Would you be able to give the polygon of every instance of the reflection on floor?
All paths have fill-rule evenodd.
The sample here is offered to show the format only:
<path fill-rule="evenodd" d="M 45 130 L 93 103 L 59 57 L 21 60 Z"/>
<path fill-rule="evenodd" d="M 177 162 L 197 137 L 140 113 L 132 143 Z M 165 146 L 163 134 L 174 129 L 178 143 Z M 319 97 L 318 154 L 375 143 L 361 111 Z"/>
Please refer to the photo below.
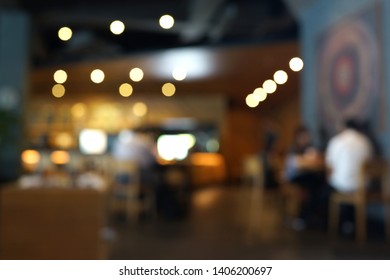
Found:
<path fill-rule="evenodd" d="M 215 187 L 199 190 L 193 193 L 191 199 L 192 203 L 190 212 L 186 218 L 180 219 L 146 219 L 139 224 L 133 225 L 117 220 L 112 223 L 118 237 L 113 241 L 110 259 L 390 259 L 390 246 L 385 243 L 383 236 L 369 236 L 369 240 L 363 245 L 357 245 L 352 237 L 348 238 L 342 237 L 336 240 L 330 240 L 325 232 L 318 230 L 309 230 L 301 232 L 296 232 L 283 226 L 274 199 L 270 198 L 265 199 L 262 207 L 258 199 L 249 188 L 225 187 Z"/>

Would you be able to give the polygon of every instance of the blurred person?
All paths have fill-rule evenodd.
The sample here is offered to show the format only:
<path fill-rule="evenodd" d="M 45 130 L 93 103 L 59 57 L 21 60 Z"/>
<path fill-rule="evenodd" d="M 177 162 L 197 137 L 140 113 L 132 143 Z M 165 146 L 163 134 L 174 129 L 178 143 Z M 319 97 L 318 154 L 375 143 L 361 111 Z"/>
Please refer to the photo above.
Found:
<path fill-rule="evenodd" d="M 285 180 L 299 187 L 301 203 L 297 219 L 293 221 L 292 227 L 297 230 L 303 230 L 307 224 L 314 216 L 323 186 L 325 181 L 322 156 L 314 146 L 312 142 L 311 135 L 308 129 L 304 126 L 298 126 L 295 131 L 292 145 L 286 157 L 284 174 Z"/>
<path fill-rule="evenodd" d="M 329 201 L 329 197 L 332 192 L 353 193 L 359 185 L 360 180 L 365 180 L 362 178 L 361 169 L 363 164 L 373 157 L 374 153 L 374 148 L 369 138 L 361 132 L 361 127 L 357 121 L 353 119 L 346 119 L 343 130 L 330 139 L 326 150 L 325 159 L 326 166 L 328 170 L 328 181 L 329 187 L 327 197 L 327 202 Z M 352 206 L 346 206 L 341 208 L 342 231 L 347 234 L 351 233 L 353 230 L 353 222 L 352 224 L 353 215 Z"/>
<path fill-rule="evenodd" d="M 279 186 L 280 182 L 280 178 L 279 173 L 281 165 L 280 162 L 280 157 L 277 148 L 278 138 L 278 134 L 272 123 L 268 123 L 264 135 L 264 147 L 260 154 L 260 158 L 262 162 L 262 165 L 264 169 L 264 185 L 266 189 L 275 189 Z"/>

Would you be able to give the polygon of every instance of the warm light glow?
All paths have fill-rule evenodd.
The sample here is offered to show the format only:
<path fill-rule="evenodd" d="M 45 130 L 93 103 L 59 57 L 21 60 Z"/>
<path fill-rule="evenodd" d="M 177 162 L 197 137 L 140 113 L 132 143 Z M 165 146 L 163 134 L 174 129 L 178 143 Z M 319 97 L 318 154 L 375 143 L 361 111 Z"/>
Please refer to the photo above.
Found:
<path fill-rule="evenodd" d="M 304 64 L 301 58 L 297 57 L 295 57 L 290 60 L 289 65 L 291 69 L 292 70 L 296 72 L 297 72 L 303 69 Z"/>
<path fill-rule="evenodd" d="M 52 87 L 52 93 L 54 97 L 59 98 L 63 97 L 65 93 L 65 88 L 64 86 L 60 84 L 57 84 Z"/>
<path fill-rule="evenodd" d="M 72 114 L 74 118 L 82 118 L 86 113 L 86 105 L 83 103 L 77 103 L 73 105 L 71 109 L 71 114 Z"/>
<path fill-rule="evenodd" d="M 269 94 L 271 94 L 275 92 L 277 88 L 277 84 L 272 80 L 266 80 L 263 84 L 263 89 Z"/>
<path fill-rule="evenodd" d="M 61 27 L 63 28 L 59 29 L 58 33 L 58 37 L 62 40 L 65 41 L 69 41 L 67 40 L 71 39 L 72 35 L 72 30 L 68 27 Z"/>
<path fill-rule="evenodd" d="M 196 166 L 208 166 L 217 167 L 223 165 L 224 163 L 223 157 L 219 154 L 215 153 L 207 153 L 197 152 L 192 154 L 190 159 L 191 163 L 192 164 Z"/>
<path fill-rule="evenodd" d="M 177 67 L 173 69 L 172 74 L 173 78 L 178 81 L 181 81 L 185 79 L 187 75 L 187 73 L 186 69 L 185 69 L 181 67 Z"/>
<path fill-rule="evenodd" d="M 259 87 L 254 90 L 253 94 L 258 102 L 262 102 L 263 101 L 267 98 L 267 94 L 265 90 L 263 88 Z"/>
<path fill-rule="evenodd" d="M 276 83 L 281 85 L 286 83 L 288 79 L 288 76 L 286 72 L 282 70 L 279 70 L 275 72 L 273 78 L 274 76 L 274 80 Z"/>
<path fill-rule="evenodd" d="M 174 85 L 175 84 L 169 83 L 165 83 L 162 87 L 162 92 L 165 96 L 169 97 L 174 95 L 176 91 L 176 89 Z"/>
<path fill-rule="evenodd" d="M 24 164 L 35 165 L 39 163 L 40 159 L 40 154 L 38 151 L 34 150 L 26 150 L 22 152 L 21 157 L 22 161 Z"/>
<path fill-rule="evenodd" d="M 70 157 L 68 152 L 64 151 L 53 151 L 50 156 L 51 161 L 55 164 L 61 165 L 66 164 L 69 162 Z"/>
<path fill-rule="evenodd" d="M 143 69 L 138 68 L 134 68 L 130 71 L 129 75 L 131 80 L 135 81 L 133 82 L 138 82 L 142 80 L 144 75 L 143 71 L 141 70 Z"/>
<path fill-rule="evenodd" d="M 79 138 L 80 148 L 81 152 L 85 154 L 101 154 L 105 152 L 107 148 L 107 136 L 105 132 L 101 130 L 97 129 L 83 129 L 80 134 Z"/>
<path fill-rule="evenodd" d="M 125 27 L 124 23 L 118 20 L 114 21 L 110 24 L 110 29 L 113 34 L 118 35 L 122 33 L 123 33 L 123 32 L 125 28 Z"/>
<path fill-rule="evenodd" d="M 57 70 L 54 74 L 53 76 L 54 80 L 57 84 L 62 84 L 66 82 L 67 78 L 67 73 L 63 70 Z"/>
<path fill-rule="evenodd" d="M 248 95 L 247 95 L 246 99 L 246 103 L 248 107 L 254 108 L 254 107 L 258 106 L 259 102 L 257 98 L 254 94 L 250 94 Z"/>
<path fill-rule="evenodd" d="M 134 115 L 138 117 L 142 117 L 146 115 L 148 109 L 146 105 L 147 104 L 145 104 L 141 102 L 137 102 L 133 107 L 133 111 Z"/>
<path fill-rule="evenodd" d="M 161 27 L 165 29 L 169 29 L 173 27 L 174 23 L 174 18 L 172 16 L 168 15 L 164 15 L 160 17 L 159 23 Z"/>
<path fill-rule="evenodd" d="M 196 141 L 195 136 L 191 134 L 180 134 L 176 135 L 162 135 L 158 138 L 157 143 L 157 147 L 158 155 L 163 159 L 168 161 L 175 160 L 182 160 L 186 158 L 188 154 L 189 149 L 190 149 L 195 145 Z"/>
<path fill-rule="evenodd" d="M 103 81 L 105 77 L 105 75 L 103 71 L 99 69 L 96 69 L 92 71 L 90 76 L 92 81 L 95 83 L 99 83 L 103 82 Z"/>
<path fill-rule="evenodd" d="M 133 88 L 130 84 L 126 83 L 123 83 L 119 88 L 119 92 L 121 96 L 126 97 L 130 96 L 133 92 Z"/>
<path fill-rule="evenodd" d="M 60 133 L 55 136 L 55 145 L 60 148 L 67 149 L 72 147 L 73 143 L 73 139 L 70 133 L 64 132 Z"/>

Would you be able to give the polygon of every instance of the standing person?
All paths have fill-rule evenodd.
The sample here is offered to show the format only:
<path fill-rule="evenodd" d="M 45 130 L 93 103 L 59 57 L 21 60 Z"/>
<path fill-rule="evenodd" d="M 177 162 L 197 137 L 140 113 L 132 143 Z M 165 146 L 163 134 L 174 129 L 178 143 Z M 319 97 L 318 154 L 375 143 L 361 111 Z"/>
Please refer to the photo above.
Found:
<path fill-rule="evenodd" d="M 340 133 L 331 138 L 327 147 L 325 158 L 326 165 L 329 171 L 328 182 L 330 187 L 327 196 L 327 203 L 329 200 L 329 196 L 332 192 L 351 193 L 355 191 L 360 184 L 361 180 L 365 180 L 362 176 L 361 169 L 364 163 L 368 161 L 374 154 L 374 150 L 369 138 L 360 132 L 360 128 L 356 120 L 351 119 L 345 120 L 344 128 Z M 353 232 L 353 222 L 352 224 L 353 213 L 351 207 L 341 208 L 341 220 L 347 220 L 342 225 L 342 231 L 347 234 Z"/>

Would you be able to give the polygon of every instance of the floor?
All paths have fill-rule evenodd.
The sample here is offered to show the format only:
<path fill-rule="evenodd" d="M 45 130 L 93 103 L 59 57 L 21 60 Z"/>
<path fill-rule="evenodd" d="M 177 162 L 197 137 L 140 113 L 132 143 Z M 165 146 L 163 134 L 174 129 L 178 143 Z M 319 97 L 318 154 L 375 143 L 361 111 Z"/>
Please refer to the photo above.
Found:
<path fill-rule="evenodd" d="M 172 215 L 154 218 L 147 216 L 136 224 L 127 222 L 117 217 L 111 222 L 115 237 L 111 242 L 109 259 L 139 259 L 143 260 L 152 259 L 226 259 L 390 259 L 390 246 L 386 243 L 382 234 L 369 234 L 369 238 L 365 244 L 361 245 L 356 244 L 353 237 L 341 237 L 331 240 L 323 230 L 306 230 L 297 232 L 286 226 L 281 217 L 278 205 L 273 197 L 266 197 L 263 201 L 251 188 L 241 187 L 227 187 L 215 186 L 199 189 L 191 193 L 188 213 L 183 217 Z"/>

